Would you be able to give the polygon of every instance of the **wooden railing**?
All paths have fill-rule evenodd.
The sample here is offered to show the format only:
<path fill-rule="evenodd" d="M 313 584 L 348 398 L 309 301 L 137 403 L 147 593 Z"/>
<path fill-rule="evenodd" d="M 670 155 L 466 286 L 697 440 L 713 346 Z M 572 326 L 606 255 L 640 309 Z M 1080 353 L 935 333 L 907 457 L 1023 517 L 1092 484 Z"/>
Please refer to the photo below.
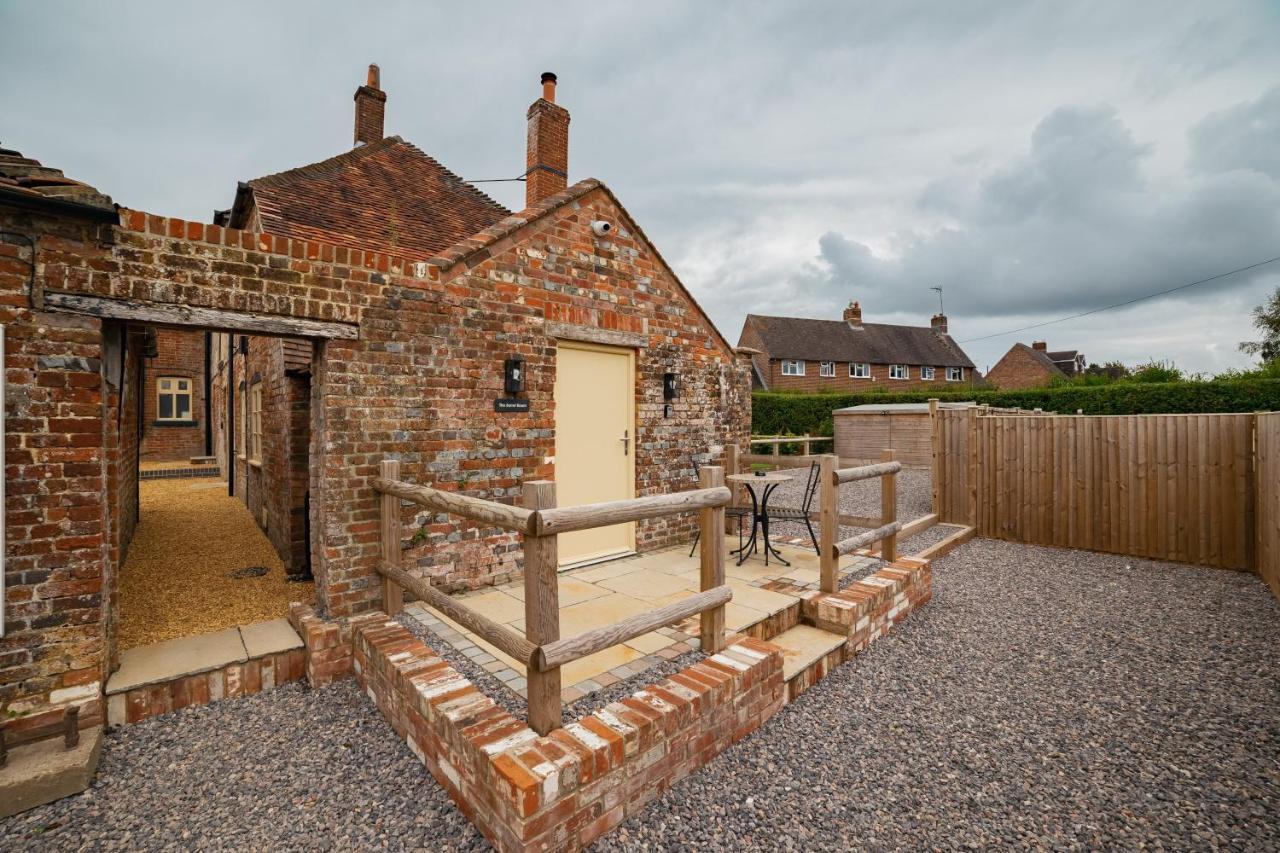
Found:
<path fill-rule="evenodd" d="M 372 483 L 381 496 L 381 526 L 384 608 L 392 616 L 403 607 L 403 589 L 407 589 L 455 621 L 527 666 L 528 724 L 541 735 L 562 726 L 560 666 L 694 615 L 700 615 L 700 642 L 706 653 L 717 653 L 724 647 L 724 608 L 733 596 L 724 575 L 724 508 L 732 499 L 721 467 L 708 466 L 701 468 L 699 490 L 558 509 L 553 481 L 533 481 L 524 483 L 521 508 L 399 481 L 399 462 L 388 460 L 381 463 L 380 476 Z M 700 592 L 685 599 L 563 640 L 560 636 L 557 572 L 559 534 L 691 511 L 700 512 Z M 400 566 L 402 533 L 399 500 L 518 532 L 523 536 L 524 555 L 525 635 L 490 620 Z"/>
<path fill-rule="evenodd" d="M 893 459 L 893 450 L 885 450 L 879 463 L 859 467 L 837 469 L 837 457 L 830 455 L 821 456 L 819 472 L 820 522 L 819 547 L 821 591 L 826 592 L 837 592 L 839 558 L 877 542 L 881 543 L 881 556 L 888 561 L 896 559 L 896 539 L 903 526 L 896 518 L 896 475 L 901 469 L 901 463 Z M 869 479 L 880 477 L 881 487 L 881 514 L 876 528 L 840 541 L 835 540 L 841 521 L 838 503 L 839 486 L 846 483 Z"/>

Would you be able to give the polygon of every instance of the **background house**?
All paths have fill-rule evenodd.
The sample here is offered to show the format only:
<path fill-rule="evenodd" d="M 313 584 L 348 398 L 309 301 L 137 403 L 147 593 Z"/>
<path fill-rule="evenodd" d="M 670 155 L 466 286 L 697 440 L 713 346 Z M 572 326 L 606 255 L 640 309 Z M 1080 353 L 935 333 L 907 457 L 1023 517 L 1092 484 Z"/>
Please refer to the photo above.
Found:
<path fill-rule="evenodd" d="M 206 407 L 209 333 L 148 327 L 141 372 L 144 388 L 139 397 L 141 438 L 139 457 L 142 462 L 187 462 L 194 457 L 209 455 L 212 440 Z"/>
<path fill-rule="evenodd" d="M 855 301 L 846 308 L 841 320 L 831 320 L 747 315 L 738 345 L 759 351 L 752 356 L 754 387 L 772 390 L 817 391 L 855 391 L 883 388 L 890 390 L 974 382 L 974 364 L 948 333 L 946 315 L 934 315 L 929 327 L 863 323 L 861 305 Z"/>
<path fill-rule="evenodd" d="M 1049 352 L 1045 341 L 1036 341 L 1030 346 L 1020 343 L 1015 343 L 986 376 L 987 381 L 998 388 L 1013 389 L 1049 386 L 1057 379 L 1068 379 L 1085 371 L 1085 356 L 1075 350 L 1069 350 Z"/>

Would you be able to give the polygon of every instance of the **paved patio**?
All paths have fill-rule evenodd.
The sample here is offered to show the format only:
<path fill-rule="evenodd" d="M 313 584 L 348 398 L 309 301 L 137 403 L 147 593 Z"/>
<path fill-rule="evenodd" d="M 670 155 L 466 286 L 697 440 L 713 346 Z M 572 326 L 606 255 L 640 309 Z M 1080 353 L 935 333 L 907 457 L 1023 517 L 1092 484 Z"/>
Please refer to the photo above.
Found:
<path fill-rule="evenodd" d="M 561 637 L 570 637 L 688 597 L 700 589 L 699 556 L 685 545 L 562 572 L 558 579 Z M 754 557 L 738 567 L 735 557 L 726 562 L 726 582 L 733 590 L 733 599 L 726 607 L 726 630 L 738 633 L 796 606 L 800 592 L 817 587 L 819 579 L 818 557 L 812 550 L 779 543 L 775 545 L 792 567 Z M 655 631 L 562 666 L 562 699 L 566 704 L 697 647 L 696 617 L 678 626 Z M 520 695 L 526 695 L 525 666 L 441 614 L 418 602 L 405 607 L 412 616 Z M 477 612 L 518 632 L 524 633 L 524 592 L 522 580 L 494 588 L 458 595 L 458 599 Z M 840 562 L 842 576 L 869 570 L 881 564 L 873 558 L 846 556 Z M 726 552 L 739 547 L 736 536 L 726 537 Z"/>

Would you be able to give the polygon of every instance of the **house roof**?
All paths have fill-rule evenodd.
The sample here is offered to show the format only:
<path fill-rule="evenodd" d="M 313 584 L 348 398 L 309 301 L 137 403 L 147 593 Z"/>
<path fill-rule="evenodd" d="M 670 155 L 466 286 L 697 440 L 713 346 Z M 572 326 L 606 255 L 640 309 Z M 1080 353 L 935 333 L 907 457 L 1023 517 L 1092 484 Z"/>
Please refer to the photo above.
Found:
<path fill-rule="evenodd" d="M 509 216 L 511 212 L 400 136 L 391 136 L 325 160 L 242 183 L 229 223 L 231 227 L 245 228 L 251 200 L 256 204 L 262 230 L 275 235 L 328 242 L 356 248 L 427 258 Z"/>
<path fill-rule="evenodd" d="M 1034 360 L 1042 366 L 1053 376 L 1058 376 L 1066 378 L 1067 374 L 1056 364 L 1053 356 L 1057 353 L 1047 353 L 1021 343 L 1015 343 L 1010 351 L 1021 349 L 1031 354 Z"/>
<path fill-rule="evenodd" d="M 745 323 L 754 325 L 771 359 L 799 359 L 806 360 L 965 367 L 973 368 L 974 364 L 950 336 L 927 327 L 868 323 L 855 327 L 844 321 L 748 315 Z"/>
<path fill-rule="evenodd" d="M 66 177 L 61 170 L 42 165 L 38 160 L 25 157 L 18 151 L 0 147 L 0 192 L 10 199 L 57 204 L 70 211 L 77 207 L 84 208 L 86 213 L 92 213 L 95 218 L 109 218 L 105 215 L 108 211 L 111 219 L 116 216 L 115 207 L 110 197 L 91 186 L 80 181 Z"/>

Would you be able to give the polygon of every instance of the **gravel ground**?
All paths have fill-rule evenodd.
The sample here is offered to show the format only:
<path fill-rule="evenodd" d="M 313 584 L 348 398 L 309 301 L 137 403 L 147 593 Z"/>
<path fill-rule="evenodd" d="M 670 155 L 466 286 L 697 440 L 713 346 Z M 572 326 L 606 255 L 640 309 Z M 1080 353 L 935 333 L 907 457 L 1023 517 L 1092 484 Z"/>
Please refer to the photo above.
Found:
<path fill-rule="evenodd" d="M 714 850 L 964 848 L 1000 846 L 1075 848 L 1276 849 L 1280 842 L 1280 608 L 1256 576 L 976 539 L 935 564 L 933 602 L 881 641 L 821 682 L 750 737 L 656 801 L 597 845 L 601 850 Z M 0 822 L 0 835 L 15 849 L 479 849 L 485 844 L 350 680 L 318 692 L 296 685 L 157 718 L 108 735 L 98 779 L 89 792 Z"/>
<path fill-rule="evenodd" d="M 428 849 L 436 852 L 491 849 L 351 680 L 317 691 L 295 684 L 243 699 L 192 708 L 109 733 L 96 781 L 85 794 L 61 800 L 0 822 L 0 849 L 31 851 L 108 850 L 309 850 Z"/>
<path fill-rule="evenodd" d="M 1076 848 L 1276 849 L 1280 841 L 1280 608 L 1256 576 L 976 539 L 935 565 L 933 601 L 892 633 L 780 712 L 762 730 L 659 799 L 604 840 L 598 849 L 821 850 L 1009 847 Z"/>
<path fill-rule="evenodd" d="M 283 617 L 292 601 L 311 602 L 314 598 L 314 583 L 287 581 L 283 564 L 243 503 L 226 493 L 226 481 L 204 478 L 140 481 L 140 520 L 121 573 L 119 643 L 121 649 Z M 232 578 L 232 571 L 253 566 L 267 568 L 263 577 Z"/>
<path fill-rule="evenodd" d="M 527 716 L 527 699 L 504 685 L 497 677 L 456 650 L 436 634 L 405 611 L 397 618 L 401 625 L 433 649 L 448 663 L 500 706 L 513 715 L 522 718 Z M 577 720 L 608 704 L 680 671 L 705 657 L 700 650 L 694 650 L 646 669 L 628 678 L 585 695 L 577 701 L 565 706 L 565 720 Z"/>

